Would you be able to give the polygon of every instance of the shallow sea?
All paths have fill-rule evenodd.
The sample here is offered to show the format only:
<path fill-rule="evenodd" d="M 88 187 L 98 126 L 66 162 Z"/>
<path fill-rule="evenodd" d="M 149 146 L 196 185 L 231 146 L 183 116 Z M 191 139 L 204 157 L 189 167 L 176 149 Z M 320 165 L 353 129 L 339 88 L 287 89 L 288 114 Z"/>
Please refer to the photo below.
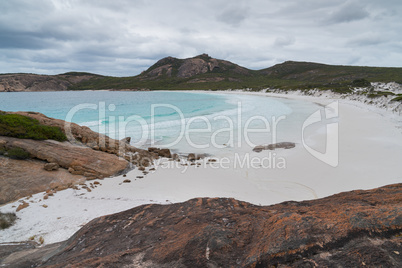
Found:
<path fill-rule="evenodd" d="M 66 91 L 64 92 L 6 92 L 0 93 L 0 110 L 9 111 L 33 111 L 40 112 L 48 116 L 73 122 L 90 128 L 95 131 L 103 133 L 117 139 L 131 137 L 133 146 L 145 148 L 151 146 L 168 147 L 175 151 L 183 153 L 191 152 L 217 154 L 223 151 L 229 152 L 256 145 L 285 141 L 301 142 L 301 125 L 307 117 L 319 109 L 318 105 L 310 102 L 258 96 L 216 93 L 154 91 L 150 92 L 90 91 Z"/>

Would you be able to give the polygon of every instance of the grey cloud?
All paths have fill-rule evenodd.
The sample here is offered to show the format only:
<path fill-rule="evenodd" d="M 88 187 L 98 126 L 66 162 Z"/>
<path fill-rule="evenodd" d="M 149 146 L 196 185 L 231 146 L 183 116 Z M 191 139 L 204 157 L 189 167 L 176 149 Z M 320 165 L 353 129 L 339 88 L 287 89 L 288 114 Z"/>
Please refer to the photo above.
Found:
<path fill-rule="evenodd" d="M 237 8 L 231 8 L 224 11 L 217 16 L 217 20 L 223 22 L 232 26 L 237 26 L 243 22 L 247 17 L 247 8 L 242 9 L 239 7 L 235 7 Z"/>
<path fill-rule="evenodd" d="M 86 1 L 72 0 L 15 0 L 0 2 L 0 72 L 30 72 L 51 73 L 78 70 L 121 76 L 138 74 L 159 59 L 166 56 L 183 57 L 191 57 L 205 52 L 214 57 L 230 60 L 249 68 L 260 69 L 285 60 L 315 61 L 331 64 L 353 64 L 401 66 L 402 58 L 398 44 L 402 44 L 402 38 L 399 33 L 402 26 L 402 2 L 395 0 L 379 2 L 375 0 L 311 0 L 307 1 L 291 0 L 284 1 L 262 0 L 234 0 L 230 2 L 223 0 L 185 1 L 177 0 L 166 1 L 162 0 L 147 1 L 143 0 L 90 0 Z"/>
<path fill-rule="evenodd" d="M 4 31 L 0 31 L 0 49 L 8 48 L 19 49 L 33 49 L 31 50 L 43 49 L 49 47 L 49 43 L 42 39 L 37 37 L 34 33 L 30 32 L 18 32 Z"/>
<path fill-rule="evenodd" d="M 364 46 L 373 46 L 385 43 L 387 42 L 386 38 L 382 37 L 381 36 L 376 34 L 368 33 L 369 34 L 360 35 L 350 40 L 347 44 L 350 45 L 359 47 Z"/>
<path fill-rule="evenodd" d="M 328 23 L 343 23 L 361 20 L 370 16 L 369 12 L 366 10 L 364 5 L 356 3 L 357 2 L 349 2 L 342 6 L 338 9 L 330 13 L 328 18 L 326 19 Z"/>
<path fill-rule="evenodd" d="M 283 47 L 291 45 L 295 43 L 296 41 L 296 39 L 292 36 L 281 36 L 276 38 L 274 44 L 277 47 Z"/>

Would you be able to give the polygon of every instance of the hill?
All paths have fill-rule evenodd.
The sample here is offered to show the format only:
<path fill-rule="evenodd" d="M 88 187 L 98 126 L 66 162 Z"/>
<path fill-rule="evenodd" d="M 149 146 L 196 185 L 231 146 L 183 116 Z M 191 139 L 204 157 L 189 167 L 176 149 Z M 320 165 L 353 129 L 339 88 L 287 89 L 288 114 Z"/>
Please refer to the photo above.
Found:
<path fill-rule="evenodd" d="M 60 91 L 67 90 L 71 89 L 74 85 L 87 81 L 94 78 L 100 78 L 101 76 L 94 74 L 89 73 L 73 72 L 57 75 L 48 75 L 26 74 L 21 73 L 13 74 L 0 74 L 0 92 L 8 92 L 31 91 Z"/>
<path fill-rule="evenodd" d="M 311 88 L 334 89 L 340 92 L 347 91 L 349 87 L 361 85 L 355 82 L 397 82 L 402 84 L 402 68 L 347 66 L 340 66 L 306 62 L 289 61 L 261 70 L 251 70 L 228 61 L 213 58 L 206 54 L 202 54 L 192 58 L 182 59 L 167 57 L 160 60 L 139 75 L 130 77 L 113 77 L 84 73 L 69 73 L 52 76 L 25 74 L 10 74 L 0 75 L 0 91 L 26 91 L 67 90 L 91 90 L 106 89 L 129 90 L 167 90 L 171 89 L 180 90 L 202 89 L 206 90 L 251 88 L 256 90 L 266 88 L 294 89 L 299 88 Z"/>
<path fill-rule="evenodd" d="M 395 82 L 402 83 L 402 68 L 372 67 L 332 65 L 321 64 L 317 63 L 303 62 L 288 61 L 269 68 L 258 71 L 264 76 L 273 79 L 277 79 L 282 81 L 286 81 L 285 84 L 308 88 L 316 87 L 323 88 L 330 88 L 346 86 L 364 86 L 364 84 L 360 85 L 355 83 L 360 81 L 379 82 Z"/>

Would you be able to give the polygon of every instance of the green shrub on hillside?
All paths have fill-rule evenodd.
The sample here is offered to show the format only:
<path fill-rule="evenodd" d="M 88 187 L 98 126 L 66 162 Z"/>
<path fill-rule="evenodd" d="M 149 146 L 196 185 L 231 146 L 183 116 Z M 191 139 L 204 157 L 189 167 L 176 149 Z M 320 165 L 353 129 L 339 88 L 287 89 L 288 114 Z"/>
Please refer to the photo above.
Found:
<path fill-rule="evenodd" d="M 68 139 L 59 127 L 41 125 L 38 120 L 25 116 L 14 114 L 5 114 L 4 112 L 0 114 L 0 136 L 5 136 L 18 138 L 22 139 L 26 139 L 43 140 L 50 139 L 58 141 L 65 141 Z"/>
<path fill-rule="evenodd" d="M 22 160 L 27 159 L 31 157 L 30 153 L 25 151 L 25 150 L 21 148 L 16 147 L 14 148 L 8 149 L 6 153 L 3 155 L 5 155 L 10 158 L 15 159 Z"/>
<path fill-rule="evenodd" d="M 350 88 L 346 87 L 337 87 L 339 88 L 335 88 L 331 89 L 332 92 L 342 94 L 347 94 L 352 93 L 352 90 Z"/>
<path fill-rule="evenodd" d="M 378 98 L 384 96 L 384 97 L 388 97 L 390 95 L 395 95 L 394 93 L 386 91 L 374 91 L 366 96 L 369 98 Z"/>
<path fill-rule="evenodd" d="M 371 83 L 365 79 L 355 79 L 357 80 L 353 80 L 351 84 L 352 87 L 370 87 L 371 85 Z"/>

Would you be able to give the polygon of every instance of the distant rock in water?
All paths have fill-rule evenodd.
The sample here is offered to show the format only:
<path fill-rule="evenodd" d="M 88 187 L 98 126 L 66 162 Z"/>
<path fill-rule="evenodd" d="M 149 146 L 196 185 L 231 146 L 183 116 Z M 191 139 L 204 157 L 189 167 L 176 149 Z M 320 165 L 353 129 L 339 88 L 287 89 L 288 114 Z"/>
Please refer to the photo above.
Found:
<path fill-rule="evenodd" d="M 94 219 L 57 248 L 51 245 L 37 251 L 34 256 L 10 259 L 15 264 L 27 267 L 107 267 L 364 267 L 402 267 L 402 183 L 366 191 L 360 190 L 342 193 L 321 199 L 301 202 L 290 201 L 270 206 L 258 206 L 232 199 L 222 198 L 198 198 L 182 203 L 167 205 L 145 205 L 123 212 Z M 8 257 L 4 256 L 3 264 L 7 263 Z"/>
<path fill-rule="evenodd" d="M 286 149 L 290 149 L 295 147 L 296 146 L 295 143 L 291 142 L 282 142 L 273 144 L 265 145 L 261 145 L 257 146 L 254 148 L 253 149 L 254 152 L 260 152 L 264 150 L 273 150 L 281 148 Z"/>

